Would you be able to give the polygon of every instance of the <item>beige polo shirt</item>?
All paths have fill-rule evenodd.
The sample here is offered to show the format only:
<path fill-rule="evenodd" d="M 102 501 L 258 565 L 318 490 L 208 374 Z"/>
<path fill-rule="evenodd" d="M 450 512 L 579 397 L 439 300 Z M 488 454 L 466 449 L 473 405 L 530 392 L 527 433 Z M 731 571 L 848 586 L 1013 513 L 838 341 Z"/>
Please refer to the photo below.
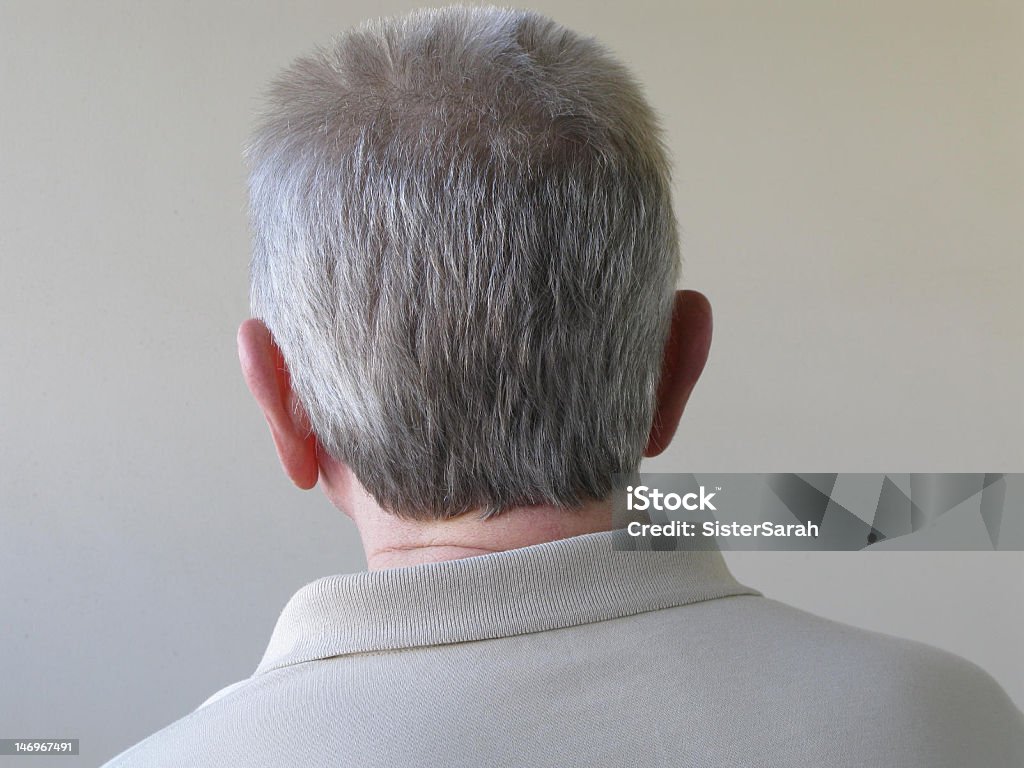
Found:
<path fill-rule="evenodd" d="M 927 646 L 845 626 L 790 608 L 736 582 L 718 552 L 614 552 L 611 531 L 468 559 L 320 579 L 301 589 L 284 608 L 263 659 L 252 677 L 218 693 L 195 711 L 115 758 L 108 766 L 308 766 L 899 766 L 1024 767 L 1024 717 L 990 676 L 965 660 Z"/>

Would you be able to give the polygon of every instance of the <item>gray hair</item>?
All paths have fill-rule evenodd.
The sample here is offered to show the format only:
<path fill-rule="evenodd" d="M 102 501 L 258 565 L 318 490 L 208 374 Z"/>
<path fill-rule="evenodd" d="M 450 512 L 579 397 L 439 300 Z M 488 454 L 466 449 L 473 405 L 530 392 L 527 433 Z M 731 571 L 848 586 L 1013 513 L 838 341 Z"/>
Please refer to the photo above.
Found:
<path fill-rule="evenodd" d="M 411 519 L 442 519 L 475 510 L 486 516 L 524 504 L 573 507 L 611 494 L 614 474 L 636 471 L 650 431 L 679 260 L 668 164 L 657 121 L 631 74 L 599 44 L 528 10 L 450 6 L 364 23 L 284 71 L 270 88 L 268 107 L 249 146 L 253 313 L 268 325 L 288 366 L 294 390 L 323 449 L 347 465 L 383 509 Z"/>

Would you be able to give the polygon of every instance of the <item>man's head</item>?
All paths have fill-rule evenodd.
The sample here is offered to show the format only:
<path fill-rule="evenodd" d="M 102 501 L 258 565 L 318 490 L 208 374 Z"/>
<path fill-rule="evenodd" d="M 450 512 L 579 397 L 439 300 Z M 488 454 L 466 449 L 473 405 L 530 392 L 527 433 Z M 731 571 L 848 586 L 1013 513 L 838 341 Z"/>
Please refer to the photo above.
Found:
<path fill-rule="evenodd" d="M 300 487 L 316 484 L 315 468 L 292 472 L 289 456 L 328 456 L 348 467 L 380 506 L 403 517 L 426 520 L 533 505 L 574 506 L 609 495 L 614 474 L 635 471 L 642 455 L 665 447 L 707 353 L 711 318 L 705 301 L 696 293 L 674 299 L 679 259 L 668 164 L 654 115 L 630 74 L 599 45 L 529 11 L 452 7 L 371 22 L 344 33 L 331 48 L 295 62 L 272 86 L 268 109 L 249 148 L 251 221 L 253 226 L 252 305 L 262 325 L 243 326 L 242 351 L 250 385 L 268 416 L 285 466 Z M 255 363 L 277 373 L 251 372 Z"/>

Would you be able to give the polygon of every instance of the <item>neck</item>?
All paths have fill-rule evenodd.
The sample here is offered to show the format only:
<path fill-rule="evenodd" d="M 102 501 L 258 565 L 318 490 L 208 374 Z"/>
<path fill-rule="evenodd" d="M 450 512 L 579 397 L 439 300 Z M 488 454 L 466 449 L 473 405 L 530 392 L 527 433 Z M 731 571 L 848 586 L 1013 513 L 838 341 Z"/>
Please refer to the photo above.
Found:
<path fill-rule="evenodd" d="M 495 517 L 482 519 L 472 512 L 450 520 L 421 522 L 402 519 L 381 510 L 361 510 L 352 515 L 361 535 L 369 569 L 374 570 L 470 557 L 524 547 L 604 530 L 611 529 L 611 506 L 605 502 L 571 510 L 549 507 L 527 507 L 508 510 Z"/>
<path fill-rule="evenodd" d="M 324 477 L 324 489 L 332 503 L 351 517 L 359 530 L 370 571 L 471 557 L 514 549 L 600 531 L 610 530 L 612 526 L 611 501 L 592 502 L 576 509 L 541 506 L 514 508 L 486 520 L 471 512 L 449 520 L 415 521 L 400 518 L 383 510 L 350 473 L 346 470 L 343 477 Z"/>

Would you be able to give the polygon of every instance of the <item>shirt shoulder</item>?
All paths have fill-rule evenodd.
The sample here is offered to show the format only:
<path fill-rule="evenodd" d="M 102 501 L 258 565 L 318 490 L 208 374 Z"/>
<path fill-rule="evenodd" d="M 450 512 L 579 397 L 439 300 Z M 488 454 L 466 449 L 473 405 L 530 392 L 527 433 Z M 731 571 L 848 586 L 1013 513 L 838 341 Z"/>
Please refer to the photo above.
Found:
<path fill-rule="evenodd" d="M 926 644 L 835 622 L 762 597 L 759 603 L 764 614 L 764 630 L 774 635 L 777 647 L 788 642 L 804 659 L 794 666 L 781 661 L 782 674 L 797 680 L 804 673 L 806 682 L 792 693 L 831 714 L 844 738 L 835 740 L 835 748 L 849 753 L 831 764 L 846 764 L 850 754 L 888 756 L 883 762 L 905 766 L 1024 766 L 1024 716 L 997 681 L 982 667 L 958 655 Z M 777 677 L 781 691 L 789 687 Z M 792 659 L 792 655 L 780 651 L 778 656 Z"/>
<path fill-rule="evenodd" d="M 1024 717 L 992 677 L 975 664 L 931 646 L 841 624 L 759 596 L 735 596 L 577 626 L 507 638 L 316 660 L 261 673 L 219 691 L 193 712 L 115 759 L 107 768 L 237 765 L 454 765 L 507 764 L 564 765 L 568 753 L 580 764 L 704 765 L 709 766 L 770 764 L 782 767 L 892 765 L 913 768 L 1024 766 Z M 513 735 L 518 762 L 508 741 L 479 738 L 496 728 Z"/>
<path fill-rule="evenodd" d="M 1024 716 L 995 679 L 978 665 L 959 656 L 921 643 L 898 641 L 878 683 L 878 687 L 886 695 L 879 703 L 884 706 L 884 711 L 907 735 L 903 737 L 921 765 L 936 766 L 1024 766 Z"/>

